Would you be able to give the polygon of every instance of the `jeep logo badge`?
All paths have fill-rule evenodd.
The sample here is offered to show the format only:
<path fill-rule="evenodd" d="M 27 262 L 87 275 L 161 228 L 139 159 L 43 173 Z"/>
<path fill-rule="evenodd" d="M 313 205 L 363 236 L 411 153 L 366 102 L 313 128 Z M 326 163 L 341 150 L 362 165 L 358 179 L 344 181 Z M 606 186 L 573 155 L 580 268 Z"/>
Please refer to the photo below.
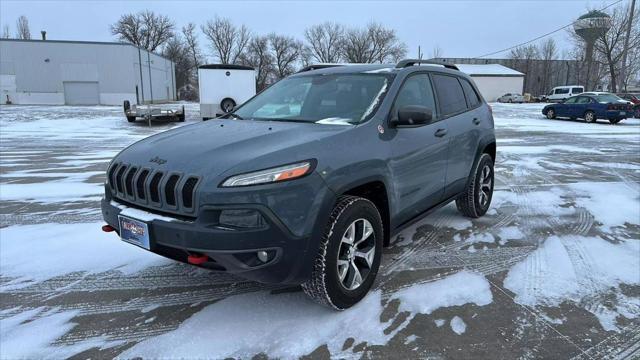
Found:
<path fill-rule="evenodd" d="M 161 165 L 167 162 L 167 160 L 159 158 L 157 155 L 149 160 L 149 162 L 158 163 L 156 164 Z"/>

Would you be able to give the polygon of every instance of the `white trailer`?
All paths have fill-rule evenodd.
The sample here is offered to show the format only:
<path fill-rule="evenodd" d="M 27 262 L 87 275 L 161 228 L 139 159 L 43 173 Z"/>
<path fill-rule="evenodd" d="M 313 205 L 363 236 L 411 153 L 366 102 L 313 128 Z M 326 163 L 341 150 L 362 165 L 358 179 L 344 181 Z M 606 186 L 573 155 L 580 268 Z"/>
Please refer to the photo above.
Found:
<path fill-rule="evenodd" d="M 255 71 L 252 67 L 237 65 L 221 64 L 201 65 L 198 70 L 200 106 L 200 113 L 203 120 L 214 118 L 230 111 L 236 106 L 245 102 L 256 94 Z"/>

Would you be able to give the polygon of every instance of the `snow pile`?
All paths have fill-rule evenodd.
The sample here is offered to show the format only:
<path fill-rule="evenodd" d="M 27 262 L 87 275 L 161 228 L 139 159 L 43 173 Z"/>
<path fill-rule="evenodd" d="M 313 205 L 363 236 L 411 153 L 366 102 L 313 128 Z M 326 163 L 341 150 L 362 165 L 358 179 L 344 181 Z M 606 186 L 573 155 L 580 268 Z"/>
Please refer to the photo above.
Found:
<path fill-rule="evenodd" d="M 302 292 L 273 295 L 266 292 L 234 296 L 210 305 L 181 324 L 178 329 L 163 335 L 143 341 L 121 355 L 122 358 L 132 358 L 138 356 L 145 358 L 180 358 L 187 354 L 193 358 L 251 358 L 254 354 L 265 353 L 274 358 L 293 359 L 311 352 L 325 343 L 332 354 L 340 353 L 345 341 L 349 337 L 354 338 L 356 344 L 364 341 L 370 344 L 385 345 L 392 335 L 384 335 L 384 329 L 390 324 L 379 322 L 382 311 L 380 291 L 374 291 L 354 307 L 346 311 L 339 312 L 319 306 L 309 300 Z"/>
<path fill-rule="evenodd" d="M 437 281 L 415 285 L 394 294 L 389 298 L 401 300 L 399 311 L 408 311 L 413 314 L 397 328 L 386 334 L 385 330 L 394 322 L 393 318 L 384 323 L 380 321 L 383 308 L 380 290 L 371 292 L 359 303 L 352 308 L 342 312 L 337 312 L 317 305 L 300 292 L 294 293 L 272 294 L 265 292 L 234 296 L 208 306 L 181 324 L 177 330 L 143 341 L 122 354 L 122 358 L 142 357 L 147 358 L 178 358 L 187 353 L 193 358 L 250 358 L 256 354 L 265 353 L 270 357 L 292 359 L 308 354 L 325 343 L 334 358 L 349 354 L 350 349 L 343 350 L 344 342 L 351 337 L 356 345 L 365 342 L 369 345 L 384 345 L 396 334 L 418 313 L 428 314 L 442 307 L 459 306 L 471 303 L 482 306 L 493 302 L 488 281 L 481 275 L 466 270 Z M 455 319 L 452 324 L 459 330 L 466 326 Z"/>
<path fill-rule="evenodd" d="M 504 286 L 515 294 L 515 301 L 520 304 L 531 306 L 541 305 L 546 306 L 557 306 L 565 301 L 572 301 L 597 315 L 604 329 L 611 330 L 616 328 L 615 319 L 619 314 L 629 318 L 634 318 L 640 316 L 640 302 L 635 299 L 627 299 L 623 294 L 616 294 L 619 304 L 612 304 L 613 308 L 602 307 L 600 298 L 613 288 L 618 287 L 621 283 L 636 285 L 640 285 L 640 241 L 623 241 L 616 245 L 597 237 L 585 237 L 572 235 L 561 237 L 554 236 L 547 239 L 542 246 L 533 252 L 523 261 L 515 265 L 509 272 L 504 281 Z"/>
<path fill-rule="evenodd" d="M 466 325 L 464 321 L 458 316 L 455 316 L 451 319 L 450 324 L 451 328 L 455 333 L 459 335 L 463 334 L 466 330 Z"/>
<path fill-rule="evenodd" d="M 489 284 L 485 277 L 479 274 L 468 271 L 462 271 L 438 281 L 422 284 L 414 285 L 406 289 L 401 290 L 392 295 L 391 299 L 399 299 L 401 302 L 399 307 L 400 311 L 408 311 L 414 313 L 418 313 L 429 314 L 441 307 L 460 306 L 471 303 L 481 306 L 491 303 L 493 299 Z"/>
<path fill-rule="evenodd" d="M 115 270 L 129 275 L 150 266 L 168 264 L 169 260 L 121 241 L 115 233 L 105 233 L 101 231 L 101 223 L 69 224 L 50 224 L 15 226 L 0 229 L 0 272 L 3 277 L 16 278 L 9 283 L 4 283 L 1 288 L 5 290 L 29 285 L 33 282 L 40 282 L 58 276 L 74 272 L 87 272 L 92 274 Z"/>
<path fill-rule="evenodd" d="M 102 338 L 96 338 L 78 342 L 72 345 L 63 346 L 55 346 L 49 345 L 76 326 L 69 321 L 77 315 L 77 311 L 56 312 L 56 309 L 46 311 L 42 308 L 35 308 L 0 320 L 0 358 L 5 359 L 57 359 L 66 358 L 91 348 L 108 346 Z"/>
<path fill-rule="evenodd" d="M 571 184 L 567 185 L 577 193 L 575 200 L 577 206 L 586 208 L 591 214 L 595 216 L 598 222 L 602 223 L 602 228 L 606 231 L 610 231 L 613 227 L 626 225 L 625 223 L 638 225 L 640 222 L 640 185 L 636 184 L 632 187 L 622 183 L 597 183 L 593 182 L 589 183 L 584 182 Z"/>

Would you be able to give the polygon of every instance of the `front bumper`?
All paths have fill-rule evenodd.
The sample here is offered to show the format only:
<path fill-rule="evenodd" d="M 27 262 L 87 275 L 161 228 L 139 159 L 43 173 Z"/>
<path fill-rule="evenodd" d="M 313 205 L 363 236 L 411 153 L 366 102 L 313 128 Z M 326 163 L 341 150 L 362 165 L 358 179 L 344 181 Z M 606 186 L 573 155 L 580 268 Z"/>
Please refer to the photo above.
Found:
<path fill-rule="evenodd" d="M 307 207 L 296 203 L 297 217 L 307 217 L 306 221 L 290 221 L 291 214 L 287 214 L 286 224 L 277 214 L 283 214 L 282 208 L 268 203 L 261 203 L 204 205 L 198 209 L 197 216 L 189 218 L 149 212 L 148 210 L 111 197 L 107 186 L 107 194 L 101 203 L 103 219 L 119 233 L 119 215 L 126 216 L 147 223 L 150 237 L 150 251 L 181 262 L 187 262 L 188 256 L 204 254 L 208 257 L 207 261 L 198 266 L 213 270 L 236 274 L 247 279 L 264 283 L 300 284 L 310 277 L 313 263 L 316 256 L 319 242 L 335 199 L 333 193 L 324 186 Z M 219 226 L 218 220 L 221 210 L 253 210 L 259 212 L 265 221 L 258 229 L 232 229 Z M 257 256 L 258 251 L 263 251 L 270 255 L 267 262 L 260 261 Z M 284 192 L 277 204 L 288 201 Z M 294 226 L 303 223 L 309 224 L 304 229 Z M 248 187 L 237 192 L 251 191 Z"/>

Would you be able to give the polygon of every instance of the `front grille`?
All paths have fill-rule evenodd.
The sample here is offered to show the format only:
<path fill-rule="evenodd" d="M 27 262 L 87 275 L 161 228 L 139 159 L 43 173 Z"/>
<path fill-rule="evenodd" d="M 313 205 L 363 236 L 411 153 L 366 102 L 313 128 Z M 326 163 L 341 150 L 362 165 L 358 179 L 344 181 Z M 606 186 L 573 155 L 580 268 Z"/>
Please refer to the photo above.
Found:
<path fill-rule="evenodd" d="M 193 200 L 194 192 L 197 182 L 198 184 L 198 179 L 194 177 L 190 177 L 185 183 L 182 189 L 182 194 L 183 204 L 185 208 L 192 208 L 193 206 Z"/>
<path fill-rule="evenodd" d="M 134 196 L 133 191 L 133 179 L 138 169 L 135 167 L 131 167 L 125 178 L 125 185 L 126 193 L 130 196 Z"/>
<path fill-rule="evenodd" d="M 159 203 L 160 201 L 160 182 L 162 178 L 163 174 L 162 172 L 157 172 L 152 178 L 149 189 L 150 191 L 150 198 L 152 202 L 154 202 Z"/>
<path fill-rule="evenodd" d="M 132 164 L 117 163 L 112 165 L 107 174 L 113 196 L 129 203 L 147 208 L 155 209 L 166 212 L 173 212 L 178 214 L 193 213 L 195 209 L 195 192 L 200 179 L 195 176 L 189 176 L 177 173 L 168 173 L 161 171 L 156 171 Z"/>
<path fill-rule="evenodd" d="M 176 204 L 175 188 L 178 181 L 180 177 L 179 176 L 174 174 L 169 177 L 165 186 L 165 198 L 168 205 L 175 206 Z"/>

